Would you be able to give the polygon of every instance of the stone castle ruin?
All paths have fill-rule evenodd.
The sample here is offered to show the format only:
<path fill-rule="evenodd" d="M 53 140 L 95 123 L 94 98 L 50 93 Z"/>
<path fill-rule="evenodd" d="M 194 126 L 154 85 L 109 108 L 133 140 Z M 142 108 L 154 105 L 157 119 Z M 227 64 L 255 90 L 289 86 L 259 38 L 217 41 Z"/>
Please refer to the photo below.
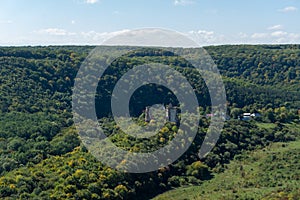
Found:
<path fill-rule="evenodd" d="M 178 107 L 174 107 L 170 102 L 170 104 L 162 108 L 165 112 L 165 118 L 166 122 L 177 123 L 179 122 L 178 113 L 179 113 L 179 109 Z M 145 122 L 150 122 L 151 120 L 155 120 L 155 118 L 152 113 L 151 108 L 150 106 L 147 106 L 145 110 Z"/>

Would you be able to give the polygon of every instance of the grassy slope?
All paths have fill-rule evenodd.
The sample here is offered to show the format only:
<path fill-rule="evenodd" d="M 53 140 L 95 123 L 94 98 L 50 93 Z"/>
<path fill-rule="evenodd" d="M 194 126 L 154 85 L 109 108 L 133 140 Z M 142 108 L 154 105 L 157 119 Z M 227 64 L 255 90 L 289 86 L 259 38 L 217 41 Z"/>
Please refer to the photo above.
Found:
<path fill-rule="evenodd" d="M 245 153 L 226 166 L 227 169 L 222 174 L 216 174 L 212 180 L 203 183 L 203 185 L 176 189 L 165 193 L 156 197 L 155 200 L 184 199 L 220 199 L 224 200 L 241 199 L 300 199 L 300 141 L 299 137 L 297 141 L 288 143 L 275 143 L 269 146 L 264 149 Z M 290 128 L 295 128 L 299 131 L 300 125 L 292 124 Z"/>

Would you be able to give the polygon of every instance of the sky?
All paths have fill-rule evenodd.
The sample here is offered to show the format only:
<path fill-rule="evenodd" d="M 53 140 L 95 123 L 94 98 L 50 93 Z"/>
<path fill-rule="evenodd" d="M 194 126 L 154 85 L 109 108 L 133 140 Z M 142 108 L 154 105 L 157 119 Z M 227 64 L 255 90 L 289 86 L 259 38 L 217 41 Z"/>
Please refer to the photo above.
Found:
<path fill-rule="evenodd" d="M 0 0 L 0 46 L 47 45 L 99 45 L 105 40 L 127 30 L 158 27 L 178 31 L 192 38 L 201 46 L 228 44 L 276 44 L 295 43 L 300 44 L 300 0 Z"/>

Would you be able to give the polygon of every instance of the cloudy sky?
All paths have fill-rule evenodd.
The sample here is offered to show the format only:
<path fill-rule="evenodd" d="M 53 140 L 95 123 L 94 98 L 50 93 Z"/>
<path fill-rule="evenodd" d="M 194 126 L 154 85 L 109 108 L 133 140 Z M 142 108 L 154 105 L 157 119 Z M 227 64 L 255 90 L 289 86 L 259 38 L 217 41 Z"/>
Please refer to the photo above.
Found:
<path fill-rule="evenodd" d="M 0 46 L 21 45 L 52 45 L 75 44 L 100 44 L 106 39 L 124 31 L 138 28 L 157 27 L 175 30 L 183 33 L 191 37 L 201 45 L 235 44 L 248 43 L 255 44 L 270 43 L 274 44 L 281 43 L 300 43 L 300 0 L 0 0 Z"/>

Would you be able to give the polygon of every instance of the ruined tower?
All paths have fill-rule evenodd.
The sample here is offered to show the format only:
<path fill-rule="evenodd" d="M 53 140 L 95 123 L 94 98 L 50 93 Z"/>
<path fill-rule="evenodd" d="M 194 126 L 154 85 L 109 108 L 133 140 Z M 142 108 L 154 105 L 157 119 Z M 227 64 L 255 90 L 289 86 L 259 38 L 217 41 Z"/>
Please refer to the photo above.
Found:
<path fill-rule="evenodd" d="M 178 108 L 176 107 L 172 107 L 174 106 L 170 103 L 166 108 L 166 119 L 168 122 L 177 123 L 178 123 Z"/>
<path fill-rule="evenodd" d="M 150 112 L 150 108 L 148 105 L 145 110 L 145 122 L 150 122 L 151 120 Z"/>

